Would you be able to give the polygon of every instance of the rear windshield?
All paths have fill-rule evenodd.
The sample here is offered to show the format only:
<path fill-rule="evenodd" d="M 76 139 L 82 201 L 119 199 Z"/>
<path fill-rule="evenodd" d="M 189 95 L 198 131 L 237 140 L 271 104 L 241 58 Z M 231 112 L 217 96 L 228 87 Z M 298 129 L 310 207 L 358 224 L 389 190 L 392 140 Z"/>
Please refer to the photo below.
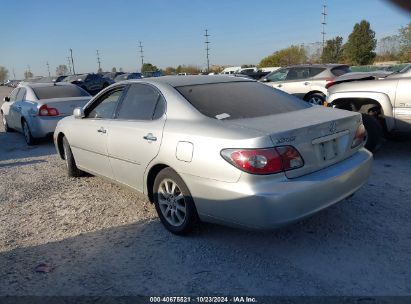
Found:
<path fill-rule="evenodd" d="M 337 75 L 337 77 L 347 73 L 352 72 L 349 66 L 337 66 L 339 67 L 332 68 L 331 71 L 336 77 Z"/>
<path fill-rule="evenodd" d="M 52 86 L 36 87 L 32 89 L 39 100 L 44 99 L 58 98 L 71 97 L 75 97 L 90 96 L 86 91 L 76 86 L 66 85 L 62 85 L 58 86 Z"/>
<path fill-rule="evenodd" d="M 186 98 L 199 112 L 208 117 L 223 120 L 259 117 L 289 112 L 311 107 L 311 105 L 297 98 L 268 86 L 257 82 L 250 82 L 234 82 L 218 83 L 195 85 L 176 87 L 176 90 Z"/>

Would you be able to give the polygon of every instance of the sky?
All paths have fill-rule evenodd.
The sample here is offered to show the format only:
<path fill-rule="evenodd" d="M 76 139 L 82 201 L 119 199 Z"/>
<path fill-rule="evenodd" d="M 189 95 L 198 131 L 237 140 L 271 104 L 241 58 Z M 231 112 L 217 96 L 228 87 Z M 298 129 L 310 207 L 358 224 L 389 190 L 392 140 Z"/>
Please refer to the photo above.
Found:
<path fill-rule="evenodd" d="M 125 71 L 135 71 L 140 69 L 141 62 L 138 44 L 142 42 L 144 53 L 144 62 L 149 62 L 161 68 L 182 64 L 206 67 L 206 58 L 204 30 L 209 29 L 210 53 L 210 64 L 227 65 L 256 64 L 264 57 L 269 55 L 275 51 L 293 44 L 309 43 L 321 41 L 321 19 L 322 5 L 326 1 L 327 11 L 326 39 L 341 35 L 345 42 L 355 23 L 365 19 L 369 21 L 378 38 L 397 33 L 397 29 L 411 21 L 411 15 L 401 10 L 384 0 L 242 0 L 93 0 L 48 1 L 20 0 L 16 1 L 2 1 L 0 8 L 0 36 L 2 42 L 0 46 L 0 66 L 4 66 L 9 70 L 11 79 L 15 70 L 16 78 L 22 78 L 28 65 L 34 75 L 47 75 L 47 61 L 53 75 L 58 64 L 66 64 L 70 47 L 73 52 L 76 73 L 96 72 L 98 67 L 95 50 L 99 49 L 103 71 L 111 70 L 112 66 Z"/>

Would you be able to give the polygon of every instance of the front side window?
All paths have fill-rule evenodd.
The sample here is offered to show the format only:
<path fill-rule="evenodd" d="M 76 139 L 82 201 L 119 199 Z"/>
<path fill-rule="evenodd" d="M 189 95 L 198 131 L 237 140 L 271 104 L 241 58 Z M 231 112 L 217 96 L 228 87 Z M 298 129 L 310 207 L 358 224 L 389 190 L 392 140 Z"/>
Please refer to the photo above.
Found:
<path fill-rule="evenodd" d="M 131 120 L 152 120 L 161 117 L 164 112 L 164 104 L 165 102 L 163 96 L 154 88 L 150 86 L 143 84 L 132 84 L 127 91 L 126 95 L 124 99 L 121 104 L 117 117 L 118 119 Z"/>
<path fill-rule="evenodd" d="M 15 89 L 11 92 L 9 96 L 10 102 L 11 102 L 15 101 L 18 93 L 20 89 L 18 88 Z"/>
<path fill-rule="evenodd" d="M 123 87 L 117 90 L 111 91 L 104 95 L 95 103 L 88 109 L 86 109 L 86 117 L 89 118 L 112 119 L 117 104 L 121 97 L 123 92 Z"/>
<path fill-rule="evenodd" d="M 273 82 L 277 81 L 281 81 L 285 80 L 289 71 L 289 69 L 281 69 L 279 70 L 274 72 L 266 76 L 266 79 Z"/>
<path fill-rule="evenodd" d="M 292 68 L 288 73 L 286 79 L 287 80 L 294 80 L 305 79 L 310 77 L 309 68 Z"/>

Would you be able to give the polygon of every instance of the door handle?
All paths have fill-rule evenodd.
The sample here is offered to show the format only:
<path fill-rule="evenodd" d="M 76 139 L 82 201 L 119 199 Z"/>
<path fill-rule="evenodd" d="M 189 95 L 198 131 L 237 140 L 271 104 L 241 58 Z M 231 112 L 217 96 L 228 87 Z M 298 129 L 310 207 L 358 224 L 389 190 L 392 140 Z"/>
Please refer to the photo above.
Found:
<path fill-rule="evenodd" d="M 101 128 L 97 130 L 97 132 L 105 134 L 107 131 L 107 130 L 102 127 Z"/>
<path fill-rule="evenodd" d="M 311 83 L 307 82 L 304 82 L 304 85 L 309 85 Z"/>
<path fill-rule="evenodd" d="M 282 88 L 282 84 L 280 84 L 276 86 L 280 88 L 281 86 Z"/>
<path fill-rule="evenodd" d="M 145 140 L 150 141 L 155 141 L 157 140 L 157 136 L 156 138 L 152 133 L 148 133 L 147 135 L 143 137 Z"/>

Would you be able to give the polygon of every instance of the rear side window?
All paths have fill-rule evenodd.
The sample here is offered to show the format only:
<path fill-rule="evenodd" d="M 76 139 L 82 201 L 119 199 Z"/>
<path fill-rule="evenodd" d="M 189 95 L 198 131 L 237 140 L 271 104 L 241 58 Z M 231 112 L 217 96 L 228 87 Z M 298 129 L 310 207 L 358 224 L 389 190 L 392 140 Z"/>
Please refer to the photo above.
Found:
<path fill-rule="evenodd" d="M 157 90 L 150 86 L 142 84 L 132 84 L 129 88 L 124 99 L 121 104 L 120 109 L 118 113 L 117 118 L 121 119 L 130 120 L 152 120 L 160 117 L 164 112 L 164 98 Z"/>
<path fill-rule="evenodd" d="M 310 71 L 308 67 L 306 68 L 291 68 L 287 75 L 286 80 L 296 80 L 308 78 L 310 77 Z"/>
<path fill-rule="evenodd" d="M 207 117 L 218 119 L 235 119 L 261 117 L 270 115 L 290 112 L 311 107 L 311 105 L 295 97 L 266 85 L 256 82 L 234 82 L 218 83 L 197 85 L 176 87 L 176 90 L 181 94 L 200 112 Z"/>
<path fill-rule="evenodd" d="M 23 101 L 25 97 L 26 93 L 26 89 L 25 88 L 21 88 L 18 93 L 16 99 L 16 101 Z"/>
<path fill-rule="evenodd" d="M 313 77 L 319 74 L 325 70 L 324 68 L 312 67 L 310 69 L 310 77 Z"/>
<path fill-rule="evenodd" d="M 337 66 L 339 67 L 332 68 L 331 71 L 333 75 L 337 76 L 337 77 L 347 73 L 351 72 L 351 69 L 347 66 Z"/>
<path fill-rule="evenodd" d="M 77 97 L 90 96 L 86 91 L 76 86 L 72 85 L 57 85 L 55 86 L 34 87 L 33 90 L 36 96 L 39 100 L 44 99 L 58 98 L 71 97 Z"/>

